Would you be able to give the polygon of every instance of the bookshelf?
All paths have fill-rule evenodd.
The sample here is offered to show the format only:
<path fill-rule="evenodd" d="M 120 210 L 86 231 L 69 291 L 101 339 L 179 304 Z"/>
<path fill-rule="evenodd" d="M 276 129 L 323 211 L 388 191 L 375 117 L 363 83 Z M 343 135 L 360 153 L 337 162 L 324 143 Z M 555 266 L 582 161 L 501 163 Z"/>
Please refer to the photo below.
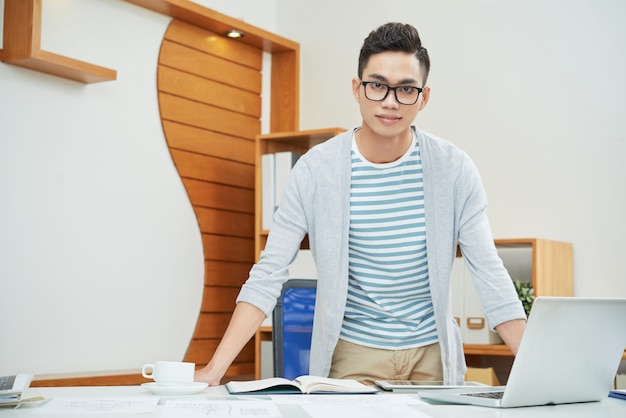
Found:
<path fill-rule="evenodd" d="M 306 153 L 310 148 L 327 140 L 345 131 L 345 129 L 339 128 L 327 128 L 321 129 L 285 132 L 257 135 L 256 140 L 255 165 L 255 254 L 257 262 L 262 249 L 264 249 L 269 231 L 262 228 L 262 175 L 261 158 L 264 154 L 288 151 L 300 154 Z M 302 245 L 306 246 L 306 242 Z"/>

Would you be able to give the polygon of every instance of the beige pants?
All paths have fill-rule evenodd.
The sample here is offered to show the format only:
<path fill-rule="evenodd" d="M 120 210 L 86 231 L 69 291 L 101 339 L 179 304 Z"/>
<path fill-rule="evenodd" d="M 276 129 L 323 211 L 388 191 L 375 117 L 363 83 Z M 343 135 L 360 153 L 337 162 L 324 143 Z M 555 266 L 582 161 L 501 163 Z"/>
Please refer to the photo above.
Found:
<path fill-rule="evenodd" d="M 354 344 L 340 339 L 334 351 L 329 377 L 338 378 L 354 379 L 366 384 L 373 384 L 374 380 L 406 380 L 439 381 L 443 380 L 443 371 L 439 344 L 437 343 L 422 347 L 399 350 L 389 350 L 372 348 Z"/>

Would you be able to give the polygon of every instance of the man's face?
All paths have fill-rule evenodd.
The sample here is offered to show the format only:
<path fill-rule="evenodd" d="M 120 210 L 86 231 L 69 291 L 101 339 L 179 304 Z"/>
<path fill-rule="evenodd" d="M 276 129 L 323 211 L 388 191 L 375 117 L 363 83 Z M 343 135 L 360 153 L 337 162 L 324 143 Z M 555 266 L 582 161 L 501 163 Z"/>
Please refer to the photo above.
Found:
<path fill-rule="evenodd" d="M 418 114 L 425 106 L 428 100 L 430 89 L 423 86 L 423 76 L 418 59 L 413 54 L 389 51 L 372 55 L 363 71 L 362 80 L 355 78 L 352 83 L 355 100 L 359 103 L 360 111 L 363 118 L 363 128 L 369 129 L 379 136 L 390 137 L 399 136 L 409 129 Z M 408 86 L 424 88 L 416 103 L 411 105 L 400 104 L 396 99 L 394 92 L 390 90 L 384 100 L 380 101 L 369 100 L 365 95 L 365 91 L 361 81 L 368 82 L 377 82 L 386 84 L 392 87 L 399 86 Z"/>

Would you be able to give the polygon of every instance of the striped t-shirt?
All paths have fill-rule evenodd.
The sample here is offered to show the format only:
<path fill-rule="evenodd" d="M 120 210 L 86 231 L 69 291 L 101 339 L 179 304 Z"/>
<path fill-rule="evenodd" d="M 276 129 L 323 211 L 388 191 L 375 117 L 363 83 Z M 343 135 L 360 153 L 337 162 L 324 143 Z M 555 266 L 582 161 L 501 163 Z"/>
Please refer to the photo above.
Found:
<path fill-rule="evenodd" d="M 346 309 L 341 332 L 341 338 L 350 342 L 371 347 L 387 349 L 404 349 L 428 345 L 438 341 L 430 290 L 426 250 L 423 182 L 422 167 L 419 146 L 414 137 L 413 142 L 406 154 L 392 163 L 374 164 L 362 157 L 354 140 L 352 148 L 352 171 L 350 201 L 349 266 L 349 285 Z"/>

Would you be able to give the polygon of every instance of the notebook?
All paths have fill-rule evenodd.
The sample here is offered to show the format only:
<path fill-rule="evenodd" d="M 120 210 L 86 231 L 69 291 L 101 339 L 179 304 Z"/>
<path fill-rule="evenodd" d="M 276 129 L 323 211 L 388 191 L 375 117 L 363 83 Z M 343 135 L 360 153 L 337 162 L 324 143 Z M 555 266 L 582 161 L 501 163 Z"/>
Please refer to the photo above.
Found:
<path fill-rule="evenodd" d="M 623 323 L 626 316 L 626 299 L 569 297 L 538 297 L 533 304 L 525 332 L 511 370 L 506 386 L 483 388 L 420 391 L 419 396 L 424 399 L 450 403 L 478 405 L 503 408 L 597 401 L 607 398 L 626 346 L 626 328 Z"/>

